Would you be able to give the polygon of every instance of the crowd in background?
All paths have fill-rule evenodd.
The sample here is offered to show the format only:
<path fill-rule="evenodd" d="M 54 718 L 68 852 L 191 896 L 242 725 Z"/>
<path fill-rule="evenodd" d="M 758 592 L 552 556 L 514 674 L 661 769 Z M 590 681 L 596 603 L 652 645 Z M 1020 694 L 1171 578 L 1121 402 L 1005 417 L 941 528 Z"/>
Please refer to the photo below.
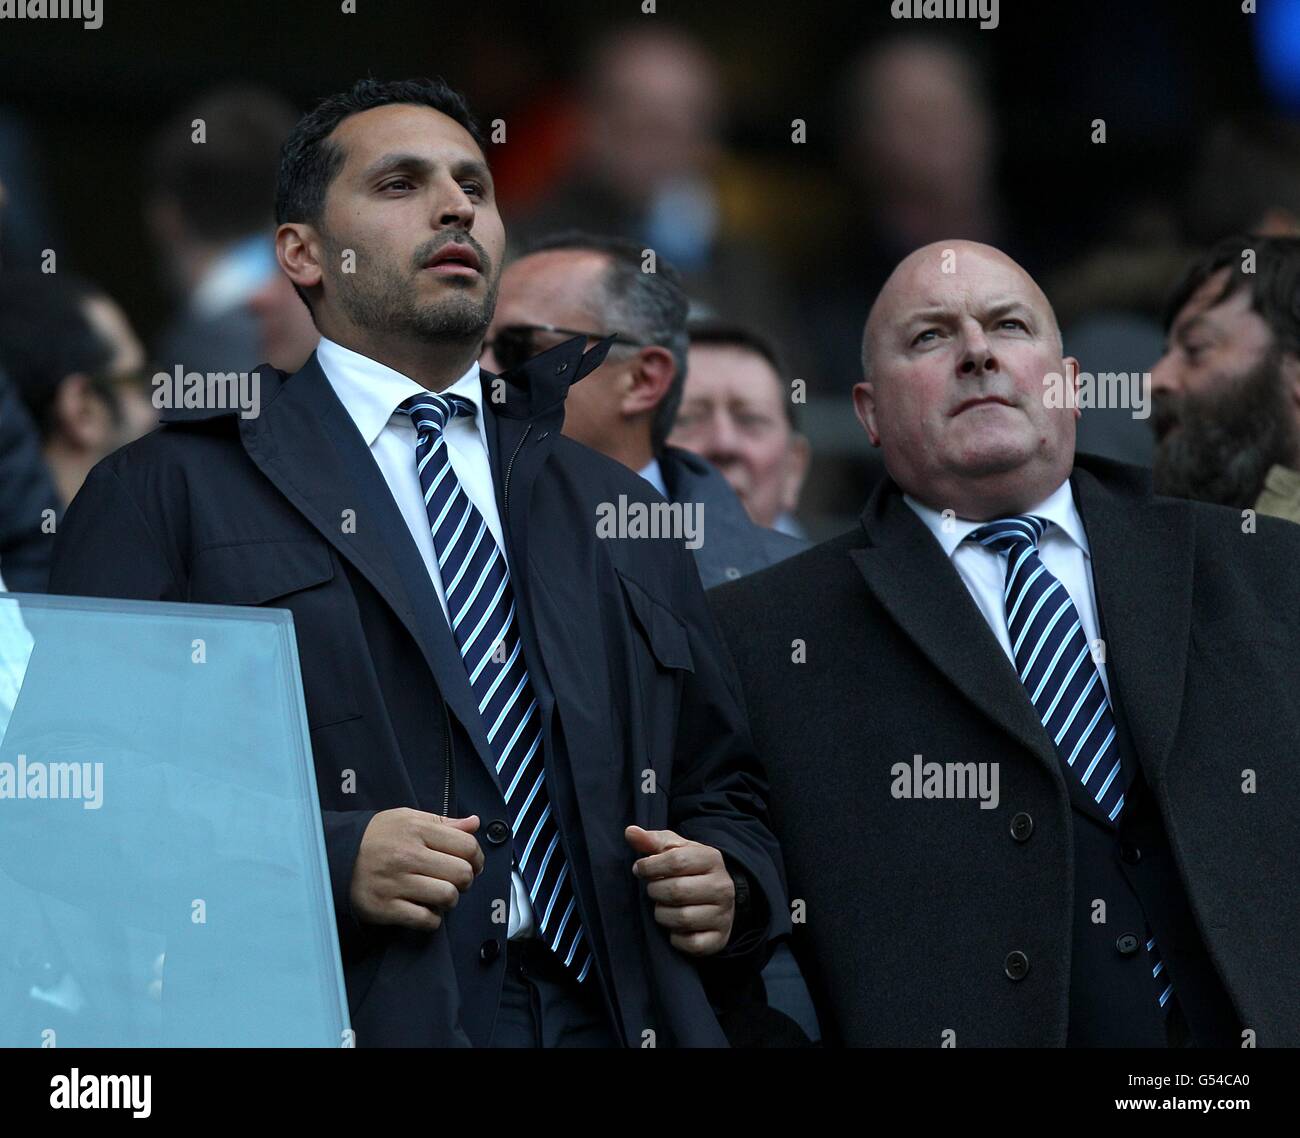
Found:
<path fill-rule="evenodd" d="M 848 391 L 860 378 L 862 325 L 873 297 L 902 255 L 932 241 L 965 237 L 1002 247 L 1042 279 L 1063 328 L 1065 348 L 1089 373 L 1151 374 L 1155 413 L 1138 416 L 1130 406 L 1084 410 L 1079 449 L 1156 468 L 1158 489 L 1300 518 L 1300 129 L 1284 115 L 1220 120 L 1203 133 L 1184 184 L 1157 187 L 1082 247 L 1058 248 L 1011 206 L 999 165 L 1005 136 L 1029 111 L 998 106 L 988 67 L 962 38 L 909 31 L 869 40 L 841 73 L 824 76 L 834 96 L 833 165 L 809 163 L 792 119 L 788 144 L 759 153 L 732 144 L 729 47 L 667 23 L 641 22 L 598 36 L 563 83 L 551 80 L 484 131 L 513 256 L 572 230 L 650 250 L 686 290 L 691 341 L 662 440 L 705 457 L 723 473 L 756 524 L 816 540 L 847 528 L 882 472 L 853 416 Z M 22 548 L 48 508 L 61 512 L 97 460 L 155 426 L 150 377 L 159 372 L 245 372 L 265 363 L 294 372 L 318 339 L 307 310 L 275 263 L 270 212 L 280 145 L 301 108 L 268 84 L 233 82 L 203 90 L 135 145 L 144 176 L 138 201 L 150 246 L 129 251 L 129 273 L 154 275 L 173 300 L 167 318 L 124 310 L 113 285 L 80 276 L 78 249 L 43 250 L 42 138 L 18 107 L 0 108 L 0 397 L 1 571 L 10 589 L 41 589 L 41 557 Z M 651 298 L 619 309 L 624 327 L 571 328 L 597 336 L 617 330 L 628 351 L 673 340 Z M 539 351 L 563 339 L 565 324 L 536 325 L 515 351 Z M 1043 170 L 1043 212 L 1051 214 L 1052 180 L 1070 172 Z"/>

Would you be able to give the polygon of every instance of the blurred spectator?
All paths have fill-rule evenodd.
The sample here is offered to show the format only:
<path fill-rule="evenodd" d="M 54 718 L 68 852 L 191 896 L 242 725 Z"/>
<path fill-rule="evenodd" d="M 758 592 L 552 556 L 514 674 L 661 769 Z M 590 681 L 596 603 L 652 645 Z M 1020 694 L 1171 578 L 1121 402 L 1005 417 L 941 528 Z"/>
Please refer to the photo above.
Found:
<path fill-rule="evenodd" d="M 811 455 L 808 441 L 797 429 L 794 404 L 784 378 L 787 373 L 774 348 L 759 335 L 744 328 L 715 322 L 691 325 L 686 386 L 669 442 L 703 456 L 721 471 L 756 524 L 803 538 L 794 516 Z"/>
<path fill-rule="evenodd" d="M 6 213 L 4 230 L 0 232 L 0 259 L 12 267 L 36 268 L 43 249 L 63 247 L 47 209 L 48 192 L 31 131 L 25 118 L 0 109 L 0 181 L 7 182 L 6 199 L 0 206 Z"/>
<path fill-rule="evenodd" d="M 1154 464 L 1155 486 L 1159 493 L 1211 502 L 1300 521 L 1300 237 L 1238 236 L 1221 241 L 1189 269 L 1170 301 L 1167 351 L 1152 372 L 1154 407 L 1152 422 L 1158 440 Z"/>
<path fill-rule="evenodd" d="M 246 303 L 277 270 L 272 241 L 272 206 L 280 146 L 298 116 L 291 105 L 274 93 L 256 87 L 234 86 L 217 89 L 173 118 L 154 139 L 148 163 L 149 179 L 145 209 L 146 223 L 162 257 L 167 277 L 181 295 L 181 312 L 159 339 L 152 357 L 161 367 L 201 371 L 248 370 L 260 362 L 256 322 Z"/>
<path fill-rule="evenodd" d="M 142 389 L 139 373 L 142 353 L 129 328 L 109 299 L 64 274 L 0 273 L 0 365 L 21 396 L 34 423 L 46 463 L 53 476 L 62 507 L 72 500 L 93 465 L 124 442 L 128 434 L 151 417 L 152 408 Z M 105 310 L 115 315 L 98 325 L 90 314 L 93 307 L 103 322 Z M 123 403 L 133 406 L 130 427 Z"/>
<path fill-rule="evenodd" d="M 1300 233 L 1300 123 L 1283 120 L 1268 120 L 1246 126 L 1226 120 L 1218 122 L 1207 132 L 1188 191 L 1188 219 L 1191 238 L 1201 245 L 1216 241 L 1224 235 L 1245 232 L 1282 236 Z"/>
<path fill-rule="evenodd" d="M 661 258 L 654 274 L 642 271 L 641 247 L 633 241 L 569 232 L 546 238 L 505 269 L 482 363 L 490 371 L 507 371 L 537 353 L 581 333 L 594 340 L 615 332 L 620 335 L 603 364 L 568 391 L 563 433 L 638 472 L 671 502 L 704 504 L 704 541 L 693 553 L 706 587 L 755 571 L 799 551 L 803 543 L 753 524 L 723 475 L 698 456 L 666 444 L 682 396 L 688 354 L 687 301 L 675 267 Z"/>
<path fill-rule="evenodd" d="M 780 330 L 789 316 L 781 285 L 759 248 L 739 232 L 720 192 L 719 174 L 726 157 L 721 137 L 725 102 L 716 60 L 693 35 L 655 22 L 618 30 L 596 42 L 581 81 L 574 170 L 534 211 L 511 228 L 520 247 L 541 234 L 576 227 L 631 239 L 676 265 L 697 310 Z"/>
<path fill-rule="evenodd" d="M 257 323 L 258 345 L 257 358 L 259 362 L 269 362 L 273 367 L 291 374 L 299 370 L 315 350 L 321 336 L 312 319 L 310 311 L 298 295 L 288 277 L 278 268 L 248 300 L 248 308 Z"/>
<path fill-rule="evenodd" d="M 1005 246 L 994 182 L 996 141 L 994 120 L 979 70 L 970 55 L 943 40 L 908 34 L 869 48 L 850 66 L 843 90 L 844 124 L 841 160 L 851 214 L 833 235 L 834 245 L 821 259 L 821 286 L 803 292 L 802 325 L 813 384 L 834 393 L 845 391 L 861 378 L 858 350 L 864 316 L 888 275 L 905 254 L 936 240 L 964 238 Z"/>

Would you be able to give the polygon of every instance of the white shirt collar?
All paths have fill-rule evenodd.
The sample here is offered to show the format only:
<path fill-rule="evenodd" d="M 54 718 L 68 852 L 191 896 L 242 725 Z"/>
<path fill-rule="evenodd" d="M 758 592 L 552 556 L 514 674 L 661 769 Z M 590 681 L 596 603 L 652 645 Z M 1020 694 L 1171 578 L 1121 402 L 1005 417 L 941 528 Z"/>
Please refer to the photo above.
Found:
<path fill-rule="evenodd" d="M 668 498 L 669 496 L 658 459 L 653 457 L 649 463 L 638 472 L 640 476 L 649 482 L 663 497 Z"/>
<path fill-rule="evenodd" d="M 1022 513 L 1037 515 L 1055 524 L 1078 546 L 1085 556 L 1091 556 L 1085 531 L 1067 479 L 1043 501 Z M 947 519 L 938 511 L 917 501 L 910 494 L 904 494 L 904 500 L 932 532 L 941 545 L 946 555 L 951 558 L 967 536 L 986 523 L 955 517 Z"/>
<path fill-rule="evenodd" d="M 397 410 L 398 405 L 410 396 L 426 393 L 425 388 L 400 372 L 322 336 L 316 351 L 317 361 L 368 445 L 372 446 Z M 465 374 L 443 392 L 457 394 L 471 401 L 475 408 L 475 422 L 481 422 L 482 396 L 478 362 L 474 361 Z"/>

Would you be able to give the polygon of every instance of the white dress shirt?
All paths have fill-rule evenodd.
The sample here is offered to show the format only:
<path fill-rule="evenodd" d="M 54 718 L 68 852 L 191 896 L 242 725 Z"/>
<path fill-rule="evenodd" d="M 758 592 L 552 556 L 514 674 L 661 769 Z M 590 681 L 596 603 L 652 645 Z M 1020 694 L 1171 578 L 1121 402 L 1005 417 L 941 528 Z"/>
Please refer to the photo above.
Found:
<path fill-rule="evenodd" d="M 417 430 L 409 415 L 396 409 L 410 396 L 426 394 L 426 388 L 395 370 L 323 337 L 317 347 L 317 359 L 324 373 L 369 448 L 418 549 L 437 593 L 445 618 L 449 620 L 446 597 L 418 474 L 416 454 Z M 475 361 L 466 373 L 442 393 L 460 395 L 474 404 L 475 415 L 453 417 L 443 431 L 449 459 L 462 487 L 484 519 L 503 556 L 506 552 L 493 482 L 482 403 L 479 364 Z M 530 934 L 534 925 L 526 887 L 518 871 L 513 869 L 508 932 L 510 939 Z"/>
<path fill-rule="evenodd" d="M 984 618 L 1015 669 L 1014 655 L 1007 625 L 1004 597 L 1006 582 L 1006 556 L 965 537 L 986 523 L 954 517 L 946 519 L 941 513 L 905 494 L 903 499 L 931 531 L 951 561 Z M 1054 524 L 1048 525 L 1038 546 L 1039 557 L 1048 572 L 1061 581 L 1079 614 L 1082 628 L 1090 646 L 1099 639 L 1099 627 L 1087 537 L 1067 480 L 1042 502 L 1021 513 L 1037 515 Z M 1107 671 L 1102 653 L 1094 652 L 1103 685 L 1110 696 Z"/>

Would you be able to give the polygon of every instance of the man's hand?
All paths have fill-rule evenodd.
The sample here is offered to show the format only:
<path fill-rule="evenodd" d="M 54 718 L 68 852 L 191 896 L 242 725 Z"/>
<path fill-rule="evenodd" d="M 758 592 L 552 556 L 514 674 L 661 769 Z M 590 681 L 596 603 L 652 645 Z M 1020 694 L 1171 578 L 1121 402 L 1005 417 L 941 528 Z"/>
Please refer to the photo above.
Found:
<path fill-rule="evenodd" d="M 353 870 L 350 891 L 352 909 L 360 921 L 432 931 L 440 927 L 443 912 L 453 907 L 484 867 L 484 855 L 475 836 L 480 818 L 448 818 L 408 808 L 399 808 L 376 813 L 365 830 Z"/>
<path fill-rule="evenodd" d="M 637 826 L 628 826 L 624 836 L 635 851 L 643 855 L 633 865 L 633 873 L 647 882 L 647 894 L 655 903 L 655 920 L 670 932 L 670 944 L 688 955 L 702 956 L 717 953 L 728 944 L 735 914 L 735 886 L 720 851 L 715 848 L 685 839 L 670 830 L 648 831 Z"/>

